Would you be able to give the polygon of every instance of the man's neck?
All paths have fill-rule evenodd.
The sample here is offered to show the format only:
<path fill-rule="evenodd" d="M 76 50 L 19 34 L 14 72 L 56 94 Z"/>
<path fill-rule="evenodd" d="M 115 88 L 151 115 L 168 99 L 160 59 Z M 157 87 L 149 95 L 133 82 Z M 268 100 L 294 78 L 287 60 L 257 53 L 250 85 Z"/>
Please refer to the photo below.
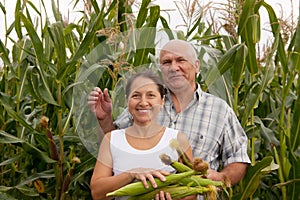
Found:
<path fill-rule="evenodd" d="M 187 88 L 183 91 L 171 91 L 171 95 L 173 103 L 175 107 L 177 113 L 178 113 L 184 110 L 190 103 L 194 98 L 194 93 L 196 89 L 196 85 L 195 87 L 189 87 Z"/>

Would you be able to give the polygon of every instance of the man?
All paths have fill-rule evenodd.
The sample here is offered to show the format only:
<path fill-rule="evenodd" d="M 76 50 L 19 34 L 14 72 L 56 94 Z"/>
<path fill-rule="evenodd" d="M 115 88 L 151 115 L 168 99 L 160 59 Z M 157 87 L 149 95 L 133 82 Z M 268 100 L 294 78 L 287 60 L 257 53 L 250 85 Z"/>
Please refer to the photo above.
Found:
<path fill-rule="evenodd" d="M 184 133 L 188 136 L 193 152 L 193 157 L 199 157 L 210 163 L 210 169 L 207 177 L 216 181 L 230 180 L 231 184 L 233 185 L 239 182 L 245 174 L 250 160 L 247 154 L 247 137 L 233 111 L 226 102 L 219 98 L 207 93 L 203 92 L 200 87 L 196 82 L 196 76 L 199 70 L 200 64 L 193 46 L 187 42 L 182 40 L 171 40 L 162 48 L 159 59 L 160 67 L 168 92 L 165 99 L 165 103 L 158 117 L 158 121 L 164 126 L 176 129 Z M 116 128 L 123 128 L 131 125 L 130 116 L 127 111 L 123 112 L 119 118 L 114 122 L 112 118 L 112 103 L 106 88 L 102 93 L 101 88 L 95 88 L 88 100 L 88 104 L 97 117 L 100 125 L 105 133 Z"/>

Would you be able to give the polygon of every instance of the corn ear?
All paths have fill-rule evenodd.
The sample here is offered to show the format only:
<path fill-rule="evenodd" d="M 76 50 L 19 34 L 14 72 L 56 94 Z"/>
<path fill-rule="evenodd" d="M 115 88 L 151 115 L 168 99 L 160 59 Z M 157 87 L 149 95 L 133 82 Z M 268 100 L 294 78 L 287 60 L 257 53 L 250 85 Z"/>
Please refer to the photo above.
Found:
<path fill-rule="evenodd" d="M 170 193 L 172 199 L 182 198 L 188 196 L 199 194 L 203 194 L 209 192 L 211 192 L 212 189 L 208 187 L 204 187 L 200 186 L 194 187 L 182 186 L 174 185 L 172 186 L 167 186 L 157 189 L 156 189 L 151 192 L 140 195 L 129 197 L 128 200 L 148 200 L 155 199 L 155 195 L 159 193 L 160 191 L 164 191 L 166 193 Z"/>
<path fill-rule="evenodd" d="M 189 177 L 184 178 L 179 181 L 179 184 L 182 185 L 193 187 L 198 186 L 207 186 L 212 185 L 218 187 L 224 187 L 225 185 L 223 182 L 219 181 L 215 181 L 205 178 L 202 177 L 198 175 L 194 175 Z"/>
<path fill-rule="evenodd" d="M 186 165 L 175 160 L 173 160 L 166 154 L 161 154 L 160 157 L 161 160 L 164 164 L 172 166 L 176 171 L 181 173 L 182 172 L 191 171 L 192 169 Z"/>
<path fill-rule="evenodd" d="M 180 157 L 183 163 L 187 166 L 191 168 L 192 168 L 192 164 L 190 160 L 189 160 L 187 155 L 186 154 L 182 149 L 179 143 L 176 139 L 172 139 L 170 142 L 170 144 L 171 148 L 176 149 L 176 150 Z"/>
<path fill-rule="evenodd" d="M 155 187 L 154 189 L 150 181 L 147 181 L 149 188 L 145 188 L 142 182 L 140 181 L 138 182 L 136 182 L 129 184 L 114 191 L 106 194 L 107 197 L 118 196 L 132 196 L 150 192 L 156 189 Z M 165 177 L 167 179 L 164 181 L 159 180 L 161 179 L 155 178 L 155 182 L 157 183 L 157 188 L 164 187 L 165 186 L 176 183 L 183 178 L 190 176 L 195 174 L 195 171 L 191 170 L 191 171 L 175 174 L 171 174 Z"/>

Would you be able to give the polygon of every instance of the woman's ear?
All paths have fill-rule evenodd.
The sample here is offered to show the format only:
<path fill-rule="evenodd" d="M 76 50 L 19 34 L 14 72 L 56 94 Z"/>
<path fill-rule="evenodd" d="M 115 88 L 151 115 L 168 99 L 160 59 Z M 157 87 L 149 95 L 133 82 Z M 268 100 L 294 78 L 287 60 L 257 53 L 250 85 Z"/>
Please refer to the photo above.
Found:
<path fill-rule="evenodd" d="M 163 95 L 162 100 L 161 109 L 164 105 L 165 101 L 165 95 Z"/>

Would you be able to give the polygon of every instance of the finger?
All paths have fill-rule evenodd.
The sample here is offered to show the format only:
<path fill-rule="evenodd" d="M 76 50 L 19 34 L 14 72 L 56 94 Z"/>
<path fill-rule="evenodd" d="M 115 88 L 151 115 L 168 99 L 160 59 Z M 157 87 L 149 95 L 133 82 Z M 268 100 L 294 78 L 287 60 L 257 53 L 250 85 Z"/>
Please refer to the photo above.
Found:
<path fill-rule="evenodd" d="M 149 180 L 153 187 L 154 188 L 158 187 L 157 186 L 157 184 L 154 179 L 154 178 L 151 174 L 147 174 L 149 175 L 146 175 L 147 179 Z"/>
<path fill-rule="evenodd" d="M 158 192 L 155 196 L 155 200 L 160 200 L 160 194 Z"/>
<path fill-rule="evenodd" d="M 166 176 L 170 174 L 170 172 L 161 170 L 159 171 L 162 175 Z"/>
<path fill-rule="evenodd" d="M 89 97 L 88 95 L 88 100 L 95 100 L 95 98 L 98 99 L 98 97 L 102 95 L 102 91 L 101 90 L 99 91 L 94 91 L 90 92 Z"/>
<path fill-rule="evenodd" d="M 141 177 L 140 180 L 143 184 L 145 188 L 149 188 L 149 186 L 147 182 L 147 179 L 145 177 Z"/>
<path fill-rule="evenodd" d="M 105 101 L 110 102 L 111 100 L 110 96 L 108 92 L 108 90 L 106 87 L 103 92 L 103 96 Z"/>
<path fill-rule="evenodd" d="M 93 90 L 94 91 L 98 92 L 102 92 L 102 90 L 98 87 L 94 87 Z"/>
<path fill-rule="evenodd" d="M 153 176 L 157 177 L 158 178 L 162 181 L 166 181 L 166 179 L 164 175 L 159 171 L 155 171 L 153 174 Z"/>
<path fill-rule="evenodd" d="M 172 198 L 170 194 L 171 193 L 166 192 L 168 193 L 165 193 L 165 196 L 167 200 L 172 200 Z"/>
<path fill-rule="evenodd" d="M 164 200 L 165 199 L 165 195 L 164 191 L 160 191 L 159 194 L 160 200 Z"/>

